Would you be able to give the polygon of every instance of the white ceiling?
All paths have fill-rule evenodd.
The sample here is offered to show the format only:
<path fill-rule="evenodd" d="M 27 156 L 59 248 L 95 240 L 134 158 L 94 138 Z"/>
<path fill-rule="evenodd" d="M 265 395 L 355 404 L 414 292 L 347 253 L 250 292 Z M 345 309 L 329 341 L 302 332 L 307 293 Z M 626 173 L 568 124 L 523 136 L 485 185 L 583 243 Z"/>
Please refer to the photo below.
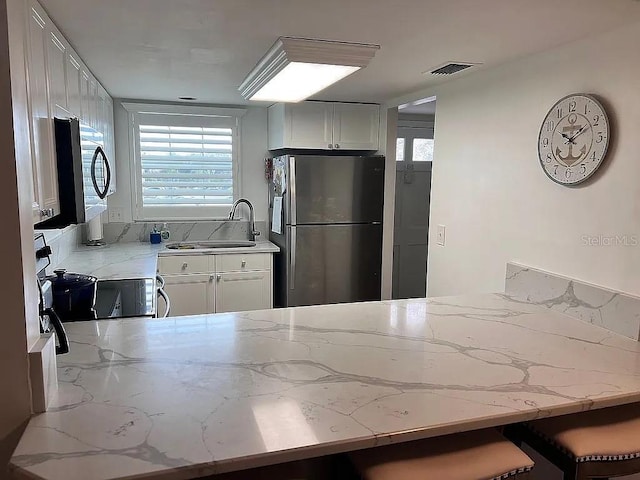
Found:
<path fill-rule="evenodd" d="M 245 103 L 236 88 L 279 35 L 380 44 L 381 48 L 371 65 L 314 97 L 327 100 L 381 102 L 443 80 L 421 75 L 424 71 L 448 61 L 482 62 L 484 68 L 636 21 L 640 21 L 640 3 L 628 0 L 231 0 L 40 0 L 51 17 L 112 96 L 142 99 L 173 100 L 185 95 L 197 97 L 200 102 L 231 104 Z"/>

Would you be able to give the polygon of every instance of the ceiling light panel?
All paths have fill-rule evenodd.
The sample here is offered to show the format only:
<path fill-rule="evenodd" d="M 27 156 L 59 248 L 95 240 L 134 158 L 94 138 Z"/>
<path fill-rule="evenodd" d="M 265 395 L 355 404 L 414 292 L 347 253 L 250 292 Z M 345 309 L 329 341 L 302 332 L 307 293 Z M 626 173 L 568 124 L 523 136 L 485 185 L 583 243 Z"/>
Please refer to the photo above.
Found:
<path fill-rule="evenodd" d="M 330 41 L 282 37 L 278 40 L 250 73 L 238 89 L 247 100 L 279 102 L 297 102 L 307 98 L 362 68 L 366 67 L 380 46 Z"/>

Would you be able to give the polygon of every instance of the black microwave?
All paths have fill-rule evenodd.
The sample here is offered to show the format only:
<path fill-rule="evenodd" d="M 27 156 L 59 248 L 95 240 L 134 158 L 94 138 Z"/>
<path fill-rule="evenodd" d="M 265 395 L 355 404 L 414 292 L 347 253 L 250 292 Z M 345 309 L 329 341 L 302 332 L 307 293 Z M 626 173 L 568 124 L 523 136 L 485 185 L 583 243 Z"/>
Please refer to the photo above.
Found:
<path fill-rule="evenodd" d="M 115 191 L 115 182 L 112 182 L 112 171 L 110 161 L 106 156 L 103 134 L 88 126 L 80 123 L 77 118 L 67 119 L 55 118 L 54 122 L 60 206 L 60 214 L 37 225 L 37 228 L 62 228 L 72 224 L 85 223 L 99 215 L 107 209 L 107 197 Z"/>

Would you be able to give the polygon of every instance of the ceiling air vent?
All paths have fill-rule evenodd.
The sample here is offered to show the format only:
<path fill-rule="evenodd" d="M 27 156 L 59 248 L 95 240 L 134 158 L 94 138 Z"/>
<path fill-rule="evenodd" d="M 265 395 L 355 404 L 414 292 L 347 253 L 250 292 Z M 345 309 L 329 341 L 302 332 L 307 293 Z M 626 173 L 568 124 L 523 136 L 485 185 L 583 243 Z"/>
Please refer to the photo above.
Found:
<path fill-rule="evenodd" d="M 453 75 L 460 72 L 475 66 L 479 64 L 473 63 L 450 62 L 424 73 L 429 73 L 433 75 Z"/>

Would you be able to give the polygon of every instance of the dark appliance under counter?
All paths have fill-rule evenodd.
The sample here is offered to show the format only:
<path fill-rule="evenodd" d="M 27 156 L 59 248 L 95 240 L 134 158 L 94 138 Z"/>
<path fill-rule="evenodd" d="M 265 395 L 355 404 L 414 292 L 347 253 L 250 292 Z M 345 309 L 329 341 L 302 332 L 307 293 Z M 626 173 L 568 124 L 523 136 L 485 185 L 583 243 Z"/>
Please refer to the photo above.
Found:
<path fill-rule="evenodd" d="M 145 278 L 141 279 L 98 280 L 97 285 L 96 300 L 95 305 L 96 319 L 128 318 L 133 317 L 152 317 L 156 316 L 158 288 L 155 279 Z"/>

